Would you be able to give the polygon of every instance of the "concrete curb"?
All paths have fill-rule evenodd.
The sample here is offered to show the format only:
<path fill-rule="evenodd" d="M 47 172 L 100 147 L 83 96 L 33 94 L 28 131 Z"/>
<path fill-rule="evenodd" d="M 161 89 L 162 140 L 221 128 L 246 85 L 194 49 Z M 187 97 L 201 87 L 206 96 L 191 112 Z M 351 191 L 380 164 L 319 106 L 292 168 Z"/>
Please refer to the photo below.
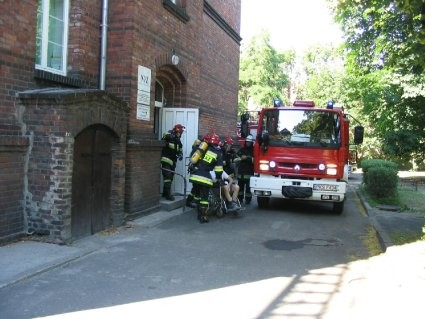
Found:
<path fill-rule="evenodd" d="M 386 248 L 393 246 L 393 244 L 389 236 L 385 230 L 377 220 L 376 217 L 376 209 L 372 208 L 366 200 L 360 190 L 356 186 L 355 191 L 358 197 L 359 197 L 363 207 L 365 210 L 370 220 L 372 225 L 377 233 L 380 244 L 383 251 L 384 252 L 388 249 Z"/>

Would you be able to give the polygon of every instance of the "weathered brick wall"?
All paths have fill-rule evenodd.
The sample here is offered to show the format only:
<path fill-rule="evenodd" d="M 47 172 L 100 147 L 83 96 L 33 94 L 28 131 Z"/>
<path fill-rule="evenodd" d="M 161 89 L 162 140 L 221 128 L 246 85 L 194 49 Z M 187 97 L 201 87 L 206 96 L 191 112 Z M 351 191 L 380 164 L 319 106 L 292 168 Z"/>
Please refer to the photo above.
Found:
<path fill-rule="evenodd" d="M 126 205 L 125 210 L 129 219 L 132 219 L 138 216 L 146 214 L 159 208 L 159 201 L 160 191 L 159 187 L 160 183 L 159 164 L 160 154 L 157 147 L 150 147 L 147 145 L 130 144 L 127 146 L 126 173 Z"/>
<path fill-rule="evenodd" d="M 128 101 L 130 106 L 128 138 L 135 143 L 127 154 L 126 211 L 131 215 L 150 210 L 157 202 L 159 191 L 158 185 L 160 173 L 158 161 L 162 144 L 158 143 L 158 136 L 154 134 L 153 109 L 155 81 L 157 77 L 166 88 L 165 95 L 168 107 L 191 107 L 200 109 L 200 134 L 213 131 L 223 136 L 234 135 L 236 123 L 239 57 L 239 42 L 232 38 L 205 13 L 204 1 L 196 1 L 186 2 L 186 11 L 189 21 L 184 21 L 164 7 L 162 1 L 146 0 L 126 3 L 112 1 L 111 9 L 108 57 L 108 90 Z M 138 64 L 152 69 L 151 121 L 141 121 L 136 119 L 137 75 Z M 240 0 L 233 0 L 229 2 L 219 1 L 210 2 L 219 15 L 235 32 L 239 32 L 240 16 Z M 180 63 L 176 66 L 169 65 L 172 49 L 180 58 Z"/>
<path fill-rule="evenodd" d="M 28 181 L 25 191 L 25 203 L 26 217 L 29 231 L 48 235 L 51 241 L 60 243 L 68 241 L 71 237 L 71 208 L 74 138 L 85 128 L 95 124 L 102 124 L 112 129 L 119 138 L 119 144 L 114 146 L 112 162 L 111 203 L 113 220 L 116 225 L 120 225 L 124 219 L 125 148 L 126 144 L 126 128 L 128 111 L 126 105 L 112 98 L 97 90 L 69 90 L 54 89 L 38 91 L 28 91 L 19 93 L 19 101 L 23 111 L 23 120 L 26 124 L 30 139 L 31 150 L 29 154 L 27 175 Z"/>
<path fill-rule="evenodd" d="M 15 108 L 14 97 L 15 93 L 25 88 L 34 87 L 32 79 L 34 71 L 35 25 L 36 19 L 37 5 L 37 1 L 19 1 L 7 0 L 0 3 L 1 20 L 0 21 L 0 128 L 0 135 L 21 135 L 22 131 L 21 125 L 16 117 L 17 111 Z"/>
<path fill-rule="evenodd" d="M 72 0 L 70 10 L 68 54 L 68 76 L 77 79 L 81 81 L 82 86 L 87 87 L 94 88 L 98 87 L 99 62 L 100 46 L 100 36 L 101 28 L 100 24 L 102 11 L 101 6 L 101 1 Z"/>
<path fill-rule="evenodd" d="M 108 59 L 108 75 L 107 90 L 129 102 L 130 107 L 129 128 L 129 139 L 158 139 L 153 133 L 153 102 L 151 108 L 151 121 L 141 121 L 136 119 L 137 75 L 137 68 L 140 64 L 153 70 L 151 102 L 154 100 L 154 87 L 157 73 L 159 72 L 157 62 L 170 63 L 163 57 L 169 57 L 172 49 L 180 58 L 180 64 L 167 72 L 162 72 L 160 80 L 169 87 L 166 92 L 167 106 L 174 107 L 199 107 L 201 115 L 201 134 L 215 127 L 225 135 L 235 131 L 238 87 L 239 53 L 239 42 L 233 39 L 214 21 L 205 13 L 204 1 L 187 2 L 186 11 L 189 21 L 185 22 L 164 8 L 162 1 L 152 0 L 125 3 L 111 1 L 111 8 Z M 240 0 L 224 1 L 207 1 L 216 13 L 237 34 L 240 28 Z M 171 72 L 182 72 L 183 81 Z"/>
<path fill-rule="evenodd" d="M 240 33 L 241 11 L 241 0 L 225 0 L 227 1 L 219 0 L 206 0 L 220 15 L 237 33 Z"/>
<path fill-rule="evenodd" d="M 200 113 L 200 121 L 201 133 L 205 133 L 214 131 L 222 137 L 234 135 L 237 118 L 238 87 L 239 65 L 239 44 L 222 29 L 208 14 L 204 14 L 203 19 L 203 34 L 200 46 L 201 50 L 202 71 L 200 79 L 202 90 L 202 102 L 203 106 Z M 239 2 L 239 14 L 240 12 L 240 1 L 207 1 L 217 6 L 213 8 L 224 18 L 229 15 L 230 21 L 226 21 L 229 25 L 238 23 L 238 19 L 230 17 L 239 16 L 235 11 Z M 233 31 L 238 31 L 239 27 L 235 25 Z M 233 15 L 229 13 L 233 11 Z"/>
<path fill-rule="evenodd" d="M 158 207 L 160 170 L 158 163 L 162 145 L 154 131 L 154 89 L 157 76 L 167 86 L 166 93 L 167 105 L 171 107 L 191 107 L 200 109 L 200 134 L 214 129 L 224 135 L 234 130 L 236 118 L 239 47 L 238 40 L 230 36 L 205 12 L 205 1 L 182 1 L 187 7 L 183 18 L 165 6 L 162 0 L 110 0 L 109 13 L 106 92 L 129 106 L 128 119 L 127 141 L 131 141 L 127 158 L 119 157 L 112 159 L 117 172 L 116 177 L 125 188 L 113 187 L 114 196 L 113 201 L 114 212 L 125 205 L 128 215 L 149 211 Z M 74 118 L 72 112 L 64 109 L 64 103 L 59 101 L 56 109 L 52 103 L 48 106 L 33 103 L 26 107 L 16 100 L 16 94 L 29 89 L 55 88 L 97 88 L 99 71 L 101 1 L 71 0 L 70 14 L 67 77 L 35 69 L 35 44 L 37 1 L 18 1 L 6 0 L 1 2 L 0 43 L 0 143 L 1 157 L 4 162 L 12 161 L 19 174 L 0 174 L 0 186 L 14 185 L 16 197 L 1 198 L 0 219 L 15 230 L 25 231 L 25 225 L 66 239 L 69 220 L 64 208 L 68 203 L 70 195 L 67 191 L 70 171 L 62 172 L 60 163 L 70 161 L 62 152 L 69 148 L 75 135 L 99 116 L 101 107 L 92 109 L 89 102 L 80 108 L 79 115 Z M 138 64 L 152 68 L 151 121 L 136 120 L 137 73 Z M 226 24 L 239 33 L 240 0 L 221 1 L 209 0 L 208 4 Z M 172 49 L 180 56 L 180 62 L 177 66 L 167 65 Z M 14 220 L 24 220 L 24 227 Z M 3 170 L 9 169 L 8 164 L 3 164 Z M 28 211 L 23 216 L 24 204 Z M 113 114 L 113 108 L 105 107 Z M 97 97 L 99 104 L 103 97 Z M 116 219 L 122 218 L 117 212 Z"/>
<path fill-rule="evenodd" d="M 25 227 L 22 200 L 23 196 L 24 182 L 23 165 L 25 164 L 26 154 L 25 152 L 28 144 L 28 139 L 14 136 L 5 137 L 0 136 L 0 242 L 7 239 L 11 239 L 25 231 Z"/>
<path fill-rule="evenodd" d="M 32 79 L 34 68 L 35 26 L 33 22 L 36 16 L 37 1 L 19 1 L 7 0 L 0 3 L 0 99 L 0 241 L 10 239 L 20 235 L 26 231 L 25 225 L 23 204 L 24 184 L 24 171 L 28 141 L 24 134 L 20 116 L 20 110 L 15 105 L 15 94 L 24 88 L 33 87 Z"/>

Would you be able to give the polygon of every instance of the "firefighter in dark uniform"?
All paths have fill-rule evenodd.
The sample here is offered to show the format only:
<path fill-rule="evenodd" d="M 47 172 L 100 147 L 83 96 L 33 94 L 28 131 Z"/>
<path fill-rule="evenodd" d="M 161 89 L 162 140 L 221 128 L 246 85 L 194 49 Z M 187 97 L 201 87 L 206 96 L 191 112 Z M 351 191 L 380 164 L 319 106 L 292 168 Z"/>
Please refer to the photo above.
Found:
<path fill-rule="evenodd" d="M 218 135 L 212 133 L 207 141 L 208 147 L 201 158 L 193 165 L 192 172 L 189 179 L 190 182 L 198 187 L 200 200 L 198 206 L 198 218 L 202 224 L 208 222 L 208 206 L 209 204 L 208 199 L 210 187 L 213 187 L 213 180 L 211 175 L 211 171 L 214 171 L 217 179 L 220 179 L 223 172 L 223 167 L 222 152 L 219 145 L 220 141 Z"/>
<path fill-rule="evenodd" d="M 250 133 L 245 140 L 245 145 L 237 153 L 237 157 L 235 160 L 236 164 L 237 162 L 238 184 L 240 187 L 239 199 L 242 203 L 244 194 L 245 192 L 245 203 L 248 204 L 251 202 L 252 196 L 250 189 L 250 177 L 254 175 L 253 160 L 253 149 L 254 138 Z"/>
<path fill-rule="evenodd" d="M 233 150 L 233 145 L 234 141 L 231 137 L 227 137 L 224 141 L 223 146 L 223 164 L 224 170 L 230 177 L 235 178 L 235 175 L 234 162 L 236 158 L 236 153 L 234 149 Z"/>
<path fill-rule="evenodd" d="M 162 150 L 160 162 L 161 162 L 163 179 L 163 191 L 162 196 L 169 200 L 174 200 L 174 197 L 171 193 L 171 187 L 174 176 L 174 173 L 176 166 L 177 159 L 182 161 L 183 154 L 182 152 L 183 146 L 181 142 L 181 136 L 186 128 L 180 124 L 176 124 L 173 129 L 163 134 L 162 140 L 164 140 L 165 144 Z"/>
<path fill-rule="evenodd" d="M 202 142 L 207 143 L 208 143 L 209 139 L 209 135 L 205 135 L 200 139 L 196 139 L 192 145 L 192 149 L 190 155 L 190 163 L 188 169 L 188 173 L 190 173 L 191 174 L 195 167 L 195 165 L 194 165 L 198 159 L 198 155 L 200 157 L 199 158 L 203 156 L 204 152 L 203 148 L 199 148 Z M 199 194 L 199 185 L 197 184 L 192 184 L 192 188 L 190 193 L 187 197 L 186 202 L 186 206 L 189 207 L 196 208 L 198 204 L 200 199 Z M 195 153 L 199 153 L 197 154 L 194 156 Z"/>

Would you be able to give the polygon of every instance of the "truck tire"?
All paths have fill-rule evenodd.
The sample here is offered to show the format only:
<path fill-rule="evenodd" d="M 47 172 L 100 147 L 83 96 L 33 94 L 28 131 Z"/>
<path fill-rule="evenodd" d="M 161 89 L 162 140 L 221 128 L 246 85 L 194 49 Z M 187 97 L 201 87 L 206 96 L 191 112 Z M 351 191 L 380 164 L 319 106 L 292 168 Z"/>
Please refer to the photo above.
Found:
<path fill-rule="evenodd" d="M 333 212 L 336 214 L 341 214 L 343 212 L 344 206 L 345 201 L 341 201 L 343 202 L 334 202 L 333 205 Z"/>
<path fill-rule="evenodd" d="M 258 196 L 257 199 L 258 207 L 261 208 L 267 208 L 267 207 L 269 203 L 270 198 L 268 197 L 262 197 Z"/>

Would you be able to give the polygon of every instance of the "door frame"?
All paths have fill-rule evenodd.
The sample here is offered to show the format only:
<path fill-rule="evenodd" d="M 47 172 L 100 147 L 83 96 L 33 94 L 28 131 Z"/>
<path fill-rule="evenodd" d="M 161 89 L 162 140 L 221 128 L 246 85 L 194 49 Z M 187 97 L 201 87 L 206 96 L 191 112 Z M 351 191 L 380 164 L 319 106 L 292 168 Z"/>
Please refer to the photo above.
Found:
<path fill-rule="evenodd" d="M 175 172 L 183 176 L 186 181 L 186 193 L 190 192 L 191 188 L 191 184 L 189 182 L 189 175 L 187 171 L 187 168 L 189 164 L 189 160 L 192 149 L 193 141 L 198 138 L 199 126 L 199 108 L 177 108 L 163 107 L 160 111 L 160 126 L 158 139 L 161 139 L 163 134 L 173 128 L 175 124 L 180 124 L 186 127 L 185 131 L 182 135 L 181 139 L 183 146 L 183 161 L 177 161 Z M 175 176 L 172 185 L 171 193 L 184 195 L 184 182 L 180 176 Z M 161 192 L 163 183 L 161 174 L 160 192 Z"/>

